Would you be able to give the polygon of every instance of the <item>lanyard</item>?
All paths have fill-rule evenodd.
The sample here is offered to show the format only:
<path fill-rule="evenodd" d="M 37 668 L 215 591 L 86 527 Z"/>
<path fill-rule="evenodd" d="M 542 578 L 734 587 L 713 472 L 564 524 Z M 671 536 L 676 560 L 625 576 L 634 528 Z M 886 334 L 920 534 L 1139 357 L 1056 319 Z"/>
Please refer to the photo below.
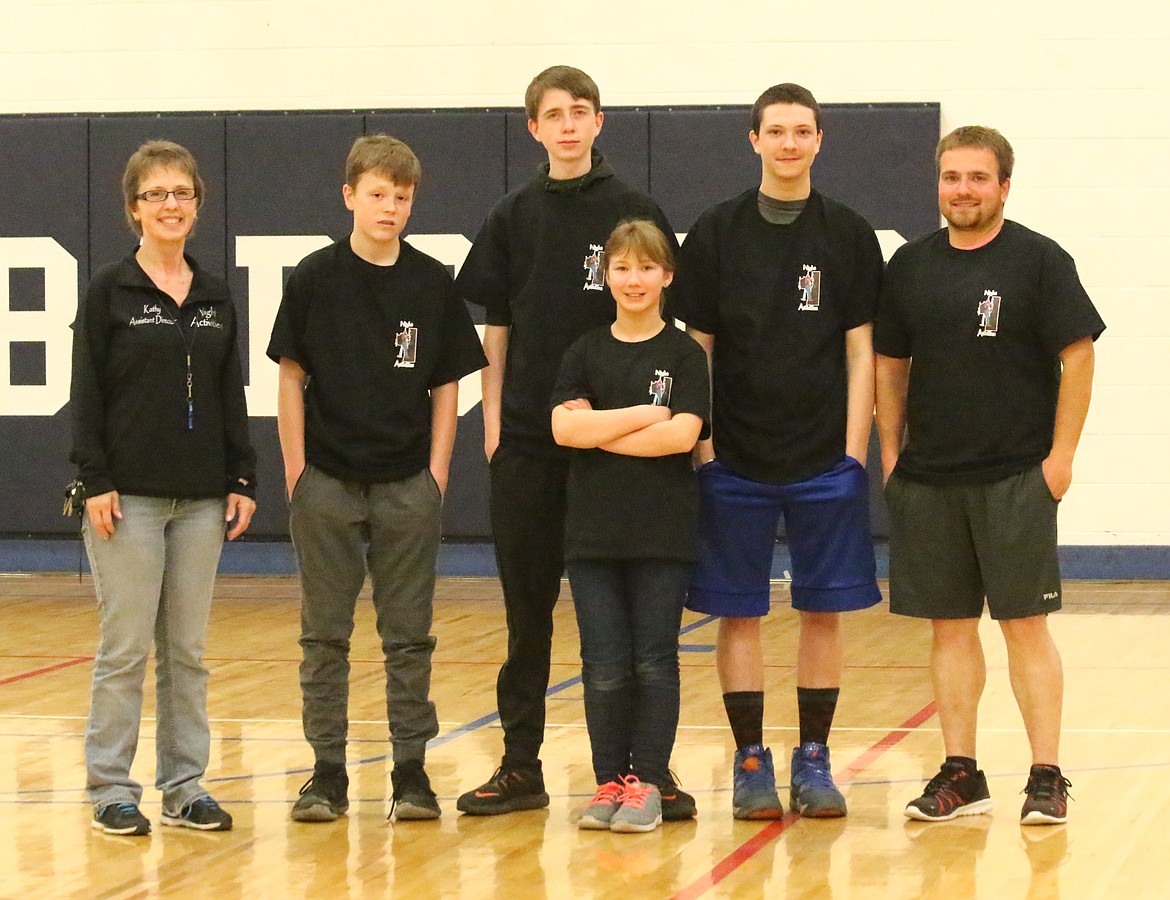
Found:
<path fill-rule="evenodd" d="M 194 424 L 193 379 L 192 358 L 195 333 L 196 329 L 191 328 L 189 337 L 179 320 L 173 317 L 167 311 L 166 316 L 171 324 L 175 325 L 183 341 L 186 352 L 186 369 L 187 431 L 193 430 Z M 182 314 L 180 306 L 179 311 L 180 318 Z"/>

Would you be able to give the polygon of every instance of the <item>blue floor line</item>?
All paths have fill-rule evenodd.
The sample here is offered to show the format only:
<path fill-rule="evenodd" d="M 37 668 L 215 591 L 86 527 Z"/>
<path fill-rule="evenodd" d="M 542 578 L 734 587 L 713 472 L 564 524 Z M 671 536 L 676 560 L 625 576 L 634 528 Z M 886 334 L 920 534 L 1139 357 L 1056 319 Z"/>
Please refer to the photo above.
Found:
<path fill-rule="evenodd" d="M 697 629 L 717 621 L 719 617 L 710 615 L 682 627 L 679 632 L 680 637 L 684 636 Z"/>
<path fill-rule="evenodd" d="M 470 721 L 430 740 L 427 744 L 428 750 L 436 748 L 499 721 L 500 716 L 497 710 Z M 222 784 L 263 778 L 282 777 L 313 774 L 314 769 L 310 767 L 285 770 L 281 772 L 262 773 L 204 778 L 203 782 L 209 784 Z M 582 683 L 582 675 L 577 675 L 547 687 L 546 697 L 552 696 Z M 387 762 L 391 758 L 391 754 L 380 754 L 347 763 L 347 767 Z M 680 635 L 715 621 L 716 617 L 709 616 L 680 629 Z"/>

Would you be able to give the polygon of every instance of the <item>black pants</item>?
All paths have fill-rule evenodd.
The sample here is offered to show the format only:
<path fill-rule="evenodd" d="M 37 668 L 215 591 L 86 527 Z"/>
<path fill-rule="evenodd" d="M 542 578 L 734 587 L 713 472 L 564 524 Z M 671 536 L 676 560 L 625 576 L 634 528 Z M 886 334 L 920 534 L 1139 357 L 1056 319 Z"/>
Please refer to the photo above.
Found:
<path fill-rule="evenodd" d="M 564 565 L 564 524 L 568 459 L 529 453 L 523 450 L 501 445 L 491 459 L 490 513 L 497 561 L 504 596 L 508 634 L 508 655 L 497 680 L 497 703 L 504 732 L 504 768 L 536 767 L 544 735 L 546 691 L 549 683 L 553 609 L 558 598 Z"/>

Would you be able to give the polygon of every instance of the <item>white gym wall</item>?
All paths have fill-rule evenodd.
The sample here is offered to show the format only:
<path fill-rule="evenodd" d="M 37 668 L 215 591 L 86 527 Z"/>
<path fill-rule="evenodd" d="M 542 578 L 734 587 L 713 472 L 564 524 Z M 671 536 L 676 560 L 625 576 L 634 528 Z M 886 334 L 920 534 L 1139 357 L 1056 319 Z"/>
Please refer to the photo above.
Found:
<path fill-rule="evenodd" d="M 132 111 L 519 106 L 530 76 L 552 63 L 576 64 L 596 77 L 605 105 L 745 104 L 771 83 L 797 80 L 826 102 L 938 101 L 944 130 L 970 122 L 998 127 L 1012 141 L 1018 156 L 1007 215 L 1058 240 L 1076 258 L 1083 281 L 1109 326 L 1098 346 L 1096 389 L 1070 492 L 1061 507 L 1062 544 L 1170 545 L 1170 16 L 1165 3 L 1127 0 L 1106 4 L 1045 0 L 964 4 L 836 2 L 783 5 L 771 0 L 551 3 L 436 0 L 403 4 L 309 0 L 161 0 L 0 2 L 0 114 Z M 45 203 L 68 185 L 46 185 Z"/>

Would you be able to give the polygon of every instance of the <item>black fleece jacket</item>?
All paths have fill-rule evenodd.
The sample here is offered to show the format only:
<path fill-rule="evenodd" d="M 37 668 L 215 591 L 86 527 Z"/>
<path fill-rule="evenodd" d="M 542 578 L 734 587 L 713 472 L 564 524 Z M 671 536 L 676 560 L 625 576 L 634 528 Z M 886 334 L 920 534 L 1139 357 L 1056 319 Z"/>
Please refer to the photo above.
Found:
<path fill-rule="evenodd" d="M 185 257 L 194 274 L 189 295 L 180 307 L 153 283 L 131 255 L 98 271 L 79 305 L 74 330 L 71 400 L 73 443 L 71 457 L 90 496 L 114 490 L 128 494 L 193 499 L 237 493 L 254 498 L 256 457 L 249 440 L 243 381 L 238 349 L 236 313 L 225 282 L 202 271 L 190 256 Z"/>

